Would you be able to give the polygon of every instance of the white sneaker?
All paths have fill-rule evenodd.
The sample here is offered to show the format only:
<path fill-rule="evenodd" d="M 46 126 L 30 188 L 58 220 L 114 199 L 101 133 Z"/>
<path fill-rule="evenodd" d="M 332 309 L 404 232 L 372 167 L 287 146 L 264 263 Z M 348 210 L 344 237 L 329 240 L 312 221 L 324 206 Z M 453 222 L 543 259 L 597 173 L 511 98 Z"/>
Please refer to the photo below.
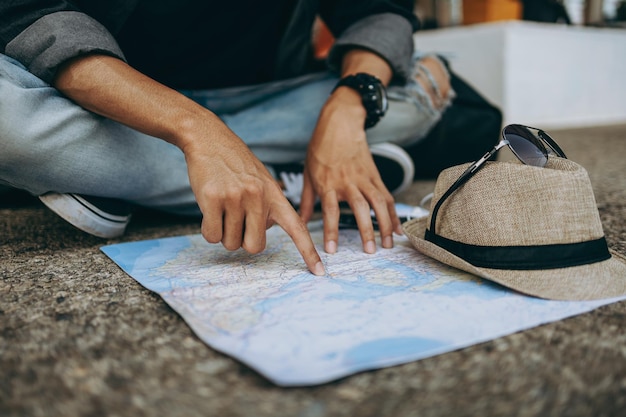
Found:
<path fill-rule="evenodd" d="M 130 223 L 131 214 L 130 205 L 120 200 L 74 194 L 47 193 L 38 197 L 42 202 L 55 213 L 74 226 L 87 233 L 104 238 L 113 238 L 123 235 L 126 227 Z"/>
<path fill-rule="evenodd" d="M 412 159 L 409 154 L 400 147 L 391 143 L 381 143 L 370 146 L 370 149 L 376 165 L 383 181 L 383 182 L 392 195 L 396 195 L 409 188 L 413 182 L 415 169 Z"/>

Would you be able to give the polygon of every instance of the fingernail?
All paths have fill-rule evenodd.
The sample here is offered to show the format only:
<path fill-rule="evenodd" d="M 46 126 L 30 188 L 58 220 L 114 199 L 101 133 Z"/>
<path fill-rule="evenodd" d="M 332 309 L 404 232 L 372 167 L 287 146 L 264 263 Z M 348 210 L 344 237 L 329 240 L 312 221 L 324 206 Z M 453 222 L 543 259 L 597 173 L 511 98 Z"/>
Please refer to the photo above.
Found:
<path fill-rule="evenodd" d="M 316 263 L 314 267 L 313 273 L 318 276 L 323 276 L 327 273 L 325 273 L 325 269 L 321 261 L 317 263 Z"/>
<path fill-rule="evenodd" d="M 401 225 L 399 225 L 396 229 L 395 233 L 398 235 L 404 235 L 403 230 Z"/>
<path fill-rule="evenodd" d="M 393 248 L 393 240 L 392 236 L 387 236 L 383 238 L 383 247 L 386 248 Z"/>
<path fill-rule="evenodd" d="M 337 242 L 331 240 L 331 241 L 326 242 L 326 248 L 325 248 L 327 253 L 332 254 L 336 253 L 337 249 Z"/>
<path fill-rule="evenodd" d="M 365 243 L 365 252 L 371 254 L 375 253 L 376 251 L 376 245 L 374 241 L 369 241 Z"/>

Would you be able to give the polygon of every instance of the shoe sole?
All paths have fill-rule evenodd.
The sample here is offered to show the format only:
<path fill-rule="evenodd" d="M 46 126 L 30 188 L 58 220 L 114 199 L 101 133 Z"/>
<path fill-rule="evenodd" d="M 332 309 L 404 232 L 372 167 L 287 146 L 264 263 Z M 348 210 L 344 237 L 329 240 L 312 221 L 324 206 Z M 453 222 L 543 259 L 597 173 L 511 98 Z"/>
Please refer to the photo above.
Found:
<path fill-rule="evenodd" d="M 112 238 L 122 236 L 130 220 L 130 215 L 123 216 L 115 215 L 104 212 L 78 195 L 74 194 L 49 193 L 39 196 L 39 199 L 50 209 L 62 218 L 74 226 L 83 231 L 92 235 L 103 238 Z"/>
<path fill-rule="evenodd" d="M 413 181 L 415 171 L 413 162 L 410 156 L 401 148 L 399 146 L 387 143 L 382 143 L 378 144 L 370 145 L 370 150 L 373 156 L 379 156 L 394 161 L 402 168 L 404 175 L 402 182 L 393 190 L 388 190 L 394 195 L 401 193 L 410 187 Z"/>

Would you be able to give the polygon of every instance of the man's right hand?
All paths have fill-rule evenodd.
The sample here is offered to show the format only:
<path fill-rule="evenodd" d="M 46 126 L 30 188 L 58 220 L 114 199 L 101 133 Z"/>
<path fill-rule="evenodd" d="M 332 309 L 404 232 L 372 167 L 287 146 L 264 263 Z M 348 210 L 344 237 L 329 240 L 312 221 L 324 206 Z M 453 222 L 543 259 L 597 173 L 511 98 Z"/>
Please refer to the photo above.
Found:
<path fill-rule="evenodd" d="M 235 250 L 241 247 L 251 253 L 259 253 L 266 248 L 266 230 L 275 223 L 282 227 L 295 243 L 310 271 L 317 275 L 324 275 L 325 271 L 305 224 L 285 197 L 280 187 L 264 166 L 238 137 L 224 125 L 215 127 L 202 139 L 196 142 L 190 142 L 183 150 L 186 157 L 191 185 L 203 215 L 202 234 L 207 241 L 213 243 L 221 242 L 226 249 Z"/>
<path fill-rule="evenodd" d="M 146 134 L 168 141 L 183 150 L 187 161 L 190 182 L 203 216 L 202 234 L 211 243 L 221 242 L 227 249 L 234 250 L 242 247 L 253 254 L 265 249 L 266 229 L 275 223 L 281 226 L 291 237 L 310 271 L 317 275 L 323 275 L 325 271 L 305 224 L 286 199 L 277 183 L 262 164 L 242 141 L 213 113 L 175 91 L 138 72 L 122 61 L 112 57 L 100 55 L 87 55 L 70 61 L 61 67 L 53 84 L 57 89 L 86 109 L 121 123 Z"/>

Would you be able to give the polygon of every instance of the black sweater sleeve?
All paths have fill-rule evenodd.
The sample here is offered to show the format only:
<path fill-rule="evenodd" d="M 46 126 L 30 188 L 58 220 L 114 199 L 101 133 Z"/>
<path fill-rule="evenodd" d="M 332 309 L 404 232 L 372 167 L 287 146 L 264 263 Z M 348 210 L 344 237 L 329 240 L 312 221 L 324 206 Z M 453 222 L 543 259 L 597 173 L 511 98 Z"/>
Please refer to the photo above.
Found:
<path fill-rule="evenodd" d="M 2 0 L 0 4 L 0 52 L 21 62 L 35 75 L 49 83 L 53 80 L 60 65 L 66 61 L 78 56 L 93 53 L 100 53 L 124 59 L 123 53 L 109 30 L 95 19 L 82 11 L 75 3 L 63 0 Z"/>
<path fill-rule="evenodd" d="M 375 52 L 387 61 L 393 70 L 395 79 L 401 81 L 405 80 L 410 76 L 412 56 L 414 48 L 413 41 L 413 33 L 419 29 L 420 24 L 413 12 L 413 0 L 320 0 L 321 6 L 321 16 L 337 39 L 329 54 L 328 63 L 332 69 L 339 70 L 344 52 L 353 48 L 363 48 Z"/>

